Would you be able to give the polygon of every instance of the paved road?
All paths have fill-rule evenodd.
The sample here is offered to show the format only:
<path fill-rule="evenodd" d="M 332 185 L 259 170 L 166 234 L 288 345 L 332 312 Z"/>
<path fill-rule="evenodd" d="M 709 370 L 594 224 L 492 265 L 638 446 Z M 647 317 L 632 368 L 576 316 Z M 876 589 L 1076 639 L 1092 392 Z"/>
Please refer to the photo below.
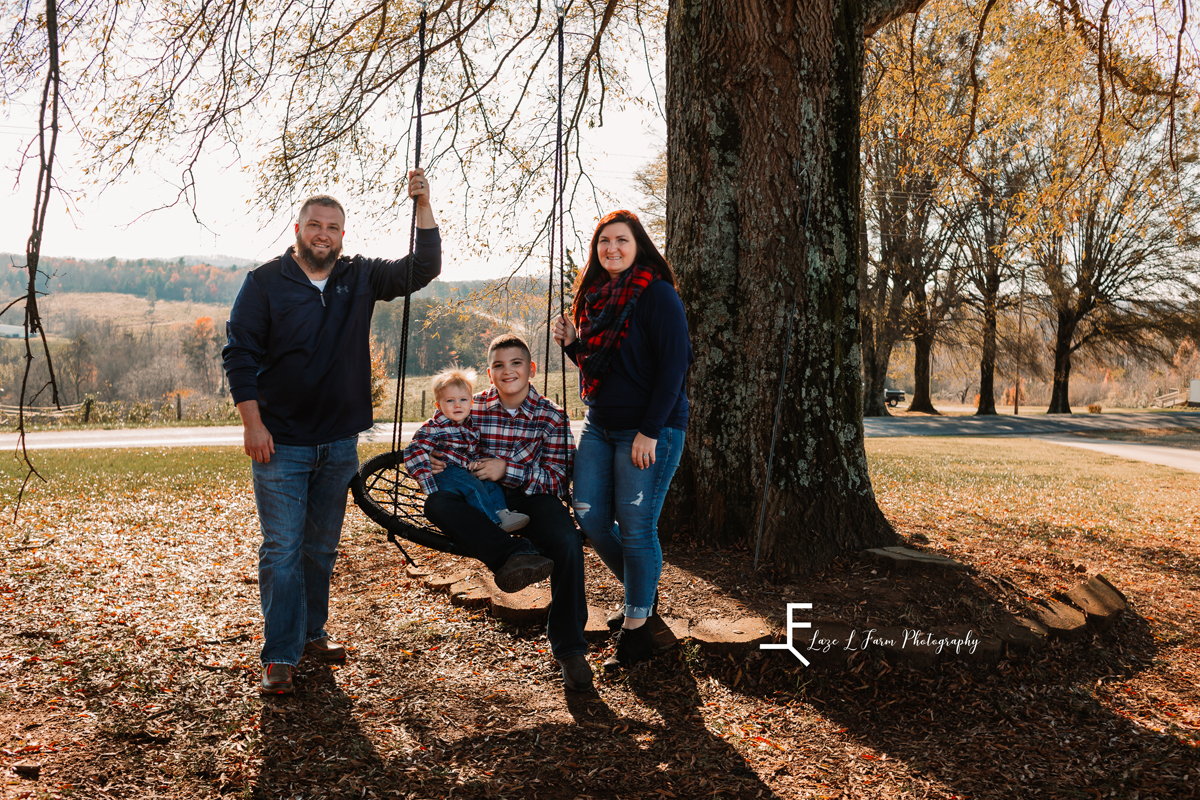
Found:
<path fill-rule="evenodd" d="M 930 436 L 1044 437 L 1079 431 L 1180 427 L 1200 428 L 1200 412 L 1128 412 L 1130 413 L 977 417 L 972 416 L 867 418 L 863 421 L 866 437 Z M 72 430 L 29 433 L 26 444 L 29 449 L 201 446 L 241 446 L 242 434 L 240 426 L 160 428 L 101 430 Z M 381 422 L 361 436 L 362 442 L 391 442 L 392 424 Z M 17 445 L 16 434 L 0 434 L 0 448 L 11 449 Z M 408 440 L 420 424 L 403 423 L 403 439 Z M 578 436 L 582 423 L 576 419 L 571 425 Z"/>
<path fill-rule="evenodd" d="M 864 419 L 864 432 L 867 437 L 929 436 L 962 436 L 1027 437 L 1050 436 L 1079 431 L 1096 431 L 1149 428 L 1200 428 L 1200 412 L 1151 412 L 1147 411 L 1095 414 L 1047 415 L 1014 416 L 1010 415 L 982 417 L 968 416 L 873 417 Z"/>
<path fill-rule="evenodd" d="M 1200 473 L 1200 452 L 1158 446 L 1094 441 L 1064 435 L 1072 432 L 1175 427 L 1200 428 L 1200 412 L 1128 412 L 1130 413 L 977 417 L 970 416 L 869 418 L 864 420 L 865 436 L 871 437 L 941 436 L 1026 437 Z M 28 435 L 26 445 L 30 450 L 59 449 L 227 446 L 242 446 L 242 432 L 239 426 L 212 427 L 34 432 Z M 361 442 L 391 443 L 393 426 L 385 423 L 376 425 L 360 437 Z M 0 434 L 0 447 L 11 451 L 17 444 L 16 434 Z M 403 440 L 409 440 L 420 423 L 403 423 Z M 571 423 L 577 438 L 583 423 L 577 420 Z"/>
<path fill-rule="evenodd" d="M 1068 435 L 1074 432 L 1095 432 L 1151 428 L 1200 428 L 1200 412 L 1122 412 L 1124 413 L 979 417 L 972 416 L 867 418 L 863 422 L 866 437 L 950 436 L 1023 437 L 1099 452 L 1124 458 L 1200 473 L 1200 451 L 1195 451 L 1162 446 L 1092 440 Z"/>
<path fill-rule="evenodd" d="M 1171 447 L 1091 440 L 1077 437 L 1039 436 L 1037 440 L 1098 452 L 1123 458 L 1166 466 L 1188 471 L 1200 473 L 1200 451 Z"/>
<path fill-rule="evenodd" d="M 28 450 L 162 447 L 243 446 L 242 430 L 240 426 L 222 426 L 218 427 L 153 428 L 119 430 L 76 430 L 33 432 L 26 436 L 26 446 Z M 393 424 L 377 424 L 360 436 L 360 443 L 374 442 L 391 443 L 393 434 Z M 17 447 L 17 434 L 0 434 L 0 449 L 11 451 Z M 402 440 L 408 441 L 421 423 L 403 423 Z M 576 420 L 571 423 L 577 438 L 580 433 L 582 422 Z"/>

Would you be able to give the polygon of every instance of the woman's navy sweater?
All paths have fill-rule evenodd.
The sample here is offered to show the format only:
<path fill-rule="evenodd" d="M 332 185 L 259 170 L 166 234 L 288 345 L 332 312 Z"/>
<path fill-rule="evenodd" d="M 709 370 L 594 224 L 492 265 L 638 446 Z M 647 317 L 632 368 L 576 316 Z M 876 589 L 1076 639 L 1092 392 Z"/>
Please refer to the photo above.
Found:
<path fill-rule="evenodd" d="M 687 371 L 694 359 L 683 305 L 674 287 L 662 280 L 654 280 L 643 292 L 637 301 L 629 322 L 628 333 L 622 342 L 608 374 L 585 402 L 588 421 L 605 430 L 638 430 L 650 439 L 657 439 L 663 427 L 686 430 L 689 410 L 685 381 Z M 579 343 L 578 339 L 563 350 L 575 362 Z"/>

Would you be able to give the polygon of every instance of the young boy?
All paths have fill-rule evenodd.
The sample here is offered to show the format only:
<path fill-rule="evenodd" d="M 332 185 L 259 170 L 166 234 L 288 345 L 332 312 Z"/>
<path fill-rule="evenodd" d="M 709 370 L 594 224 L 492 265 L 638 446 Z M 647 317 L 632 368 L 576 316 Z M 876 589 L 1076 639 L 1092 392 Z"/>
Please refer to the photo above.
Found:
<path fill-rule="evenodd" d="M 436 411 L 434 416 L 419 428 L 403 455 L 406 469 L 428 496 L 439 490 L 460 493 L 471 506 L 481 511 L 504 531 L 511 532 L 525 527 L 530 520 L 527 515 L 508 510 L 503 492 L 499 485 L 491 480 L 480 480 L 468 470 L 484 455 L 479 448 L 480 436 L 470 422 L 472 393 L 476 372 L 455 367 L 442 371 L 433 377 L 431 387 Z M 447 465 L 435 480 L 430 463 L 430 456 L 436 452 Z"/>
<path fill-rule="evenodd" d="M 553 655 L 560 664 L 567 689 L 586 692 L 592 688 L 592 672 L 586 658 L 588 647 L 583 634 L 588 615 L 585 594 L 582 537 L 562 500 L 567 491 L 574 445 L 568 418 L 561 408 L 540 395 L 530 382 L 537 371 L 527 344 L 519 336 L 508 334 L 493 339 L 488 352 L 488 371 L 491 387 L 473 397 L 471 420 L 480 437 L 480 447 L 489 457 L 478 460 L 471 471 L 477 478 L 494 481 L 503 487 L 509 508 L 528 514 L 531 523 L 516 536 L 506 534 L 457 494 L 441 491 L 426 497 L 425 515 L 469 556 L 480 560 L 492 571 L 497 587 L 506 592 L 515 592 L 550 576 L 552 601 L 546 628 Z M 430 460 L 435 476 L 446 464 L 435 456 Z"/>

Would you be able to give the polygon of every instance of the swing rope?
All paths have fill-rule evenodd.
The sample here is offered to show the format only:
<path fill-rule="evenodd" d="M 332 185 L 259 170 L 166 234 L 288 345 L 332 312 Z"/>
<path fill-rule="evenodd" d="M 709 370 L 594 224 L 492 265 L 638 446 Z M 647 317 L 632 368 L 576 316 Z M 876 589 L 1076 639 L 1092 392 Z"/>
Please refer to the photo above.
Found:
<path fill-rule="evenodd" d="M 406 370 L 411 308 L 410 288 L 412 261 L 415 256 L 418 202 L 414 197 L 410 233 L 409 256 L 405 265 L 404 296 L 401 339 L 398 360 L 397 389 L 394 408 L 394 423 L 392 441 L 392 452 L 398 450 L 402 435 L 403 416 L 406 382 Z M 418 37 L 419 44 L 418 73 L 415 97 L 415 144 L 414 169 L 420 168 L 422 142 L 422 121 L 423 81 L 426 65 L 426 52 L 425 45 L 427 21 L 426 3 L 422 1 Z M 396 480 L 396 493 L 399 489 L 400 481 Z"/>
<path fill-rule="evenodd" d="M 548 395 L 548 384 L 552 334 L 555 260 L 557 254 L 558 264 L 560 313 L 565 313 L 565 244 L 564 221 L 565 166 L 563 156 L 563 87 L 565 38 L 564 27 L 565 15 L 572 3 L 559 1 L 555 4 L 558 17 L 556 33 L 558 54 L 556 128 L 556 141 L 549 236 L 549 274 L 547 300 L 546 358 L 543 379 L 543 396 Z M 566 375 L 566 359 L 565 354 L 560 357 L 562 384 L 562 406 L 569 418 Z M 558 248 L 556 249 L 556 223 Z"/>
<path fill-rule="evenodd" d="M 424 519 L 420 491 L 404 469 L 400 451 L 406 383 L 408 343 L 411 320 L 410 296 L 412 259 L 415 252 L 418 204 L 414 198 L 409 257 L 405 265 L 404 300 L 391 451 L 379 454 L 365 462 L 350 483 L 355 502 L 366 515 L 386 531 L 388 540 L 395 544 L 410 565 L 416 563 L 398 541 L 399 537 L 434 550 L 455 554 L 463 553 L 455 543 Z M 558 230 L 557 240 L 560 266 L 560 302 L 565 302 L 565 249 L 563 232 L 565 172 L 562 151 L 562 95 L 564 42 L 563 23 L 570 1 L 557 0 L 559 65 L 558 138 L 552 213 L 557 214 Z M 415 98 L 415 145 L 414 168 L 419 168 L 422 145 L 422 118 L 423 82 L 426 66 L 427 0 L 422 0 L 420 13 L 418 74 Z M 555 241 L 553 215 L 551 219 L 551 271 L 549 283 L 547 349 L 548 354 L 552 313 Z M 565 394 L 565 362 L 563 368 Z"/>
<path fill-rule="evenodd" d="M 781 417 L 783 394 L 786 379 L 793 325 L 799 291 L 794 290 L 792 303 L 788 318 L 788 325 L 782 364 L 774 423 L 759 520 L 753 570 L 757 571 L 764 527 L 767 502 L 771 485 L 770 481 L 778 433 Z M 812 197 L 816 189 L 813 185 L 807 199 L 804 225 L 803 229 L 807 237 L 809 215 Z M 800 178 L 804 177 L 807 167 L 800 173 Z"/>
<path fill-rule="evenodd" d="M 561 313 L 566 312 L 565 297 L 566 262 L 565 257 L 565 235 L 564 230 L 565 208 L 566 166 L 562 139 L 563 119 L 564 31 L 564 19 L 571 2 L 559 2 L 558 45 L 559 66 L 558 75 L 558 88 L 556 166 L 556 184 L 558 188 L 559 252 L 559 296 Z M 570 416 L 568 402 L 566 357 L 564 353 L 560 353 L 560 367 L 562 382 L 563 402 L 562 407 L 569 421 Z"/>
<path fill-rule="evenodd" d="M 406 373 L 411 307 L 410 296 L 412 261 L 415 256 L 418 204 L 417 198 L 413 198 L 410 232 L 409 255 L 405 263 L 404 294 L 400 345 L 398 357 L 397 380 L 392 441 L 392 453 L 397 453 L 402 437 L 403 413 L 406 390 Z M 422 118 L 423 82 L 426 65 L 427 2 L 422 2 L 419 20 L 418 41 L 418 72 L 415 96 L 415 142 L 414 169 L 420 167 L 422 144 Z M 395 459 L 395 478 L 392 484 L 392 496 L 393 508 L 400 508 L 403 464 L 399 459 Z M 387 539 L 399 549 L 408 564 L 416 566 L 415 561 L 398 541 L 396 531 L 388 527 Z"/>

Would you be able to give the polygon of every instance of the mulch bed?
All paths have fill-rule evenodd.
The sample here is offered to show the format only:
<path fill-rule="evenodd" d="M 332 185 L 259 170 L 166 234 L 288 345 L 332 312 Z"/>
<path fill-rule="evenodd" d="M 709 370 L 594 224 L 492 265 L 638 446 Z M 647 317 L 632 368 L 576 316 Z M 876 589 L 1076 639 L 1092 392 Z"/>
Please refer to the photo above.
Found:
<path fill-rule="evenodd" d="M 335 580 L 333 633 L 354 647 L 345 666 L 302 663 L 295 697 L 263 700 L 258 695 L 254 508 L 245 485 L 232 480 L 203 496 L 82 494 L 40 509 L 22 524 L 33 548 L 10 528 L 5 535 L 6 571 L 0 591 L 0 749 L 7 783 L 0 797 L 509 798 L 828 798 L 1196 797 L 1200 783 L 1200 701 L 1194 605 L 1200 603 L 1200 548 L 1194 535 L 1154 534 L 1116 548 L 1081 529 L 1061 529 L 1053 549 L 1037 526 L 1022 531 L 965 503 L 939 514 L 936 499 L 915 499 L 880 480 L 876 486 L 886 513 L 911 546 L 952 555 L 972 568 L 964 578 L 891 573 L 852 557 L 800 581 L 754 572 L 750 552 L 704 550 L 685 540 L 666 543 L 661 612 L 670 617 L 765 615 L 781 625 L 786 602 L 813 602 L 813 616 L 841 619 L 857 626 L 987 624 L 999 608 L 1013 611 L 1102 570 L 1131 598 L 1131 608 L 1108 630 L 986 664 L 961 657 L 915 671 L 865 652 L 840 669 L 805 669 L 784 652 L 711 653 L 688 641 L 634 671 L 598 678 L 596 695 L 566 693 L 539 624 L 514 625 L 456 606 L 405 575 L 401 557 L 352 511 Z M 619 601 L 621 589 L 589 552 L 589 602 L 610 608 Z M 447 571 L 464 562 L 415 548 L 422 560 Z M 590 654 L 596 668 L 606 655 L 603 641 Z"/>

